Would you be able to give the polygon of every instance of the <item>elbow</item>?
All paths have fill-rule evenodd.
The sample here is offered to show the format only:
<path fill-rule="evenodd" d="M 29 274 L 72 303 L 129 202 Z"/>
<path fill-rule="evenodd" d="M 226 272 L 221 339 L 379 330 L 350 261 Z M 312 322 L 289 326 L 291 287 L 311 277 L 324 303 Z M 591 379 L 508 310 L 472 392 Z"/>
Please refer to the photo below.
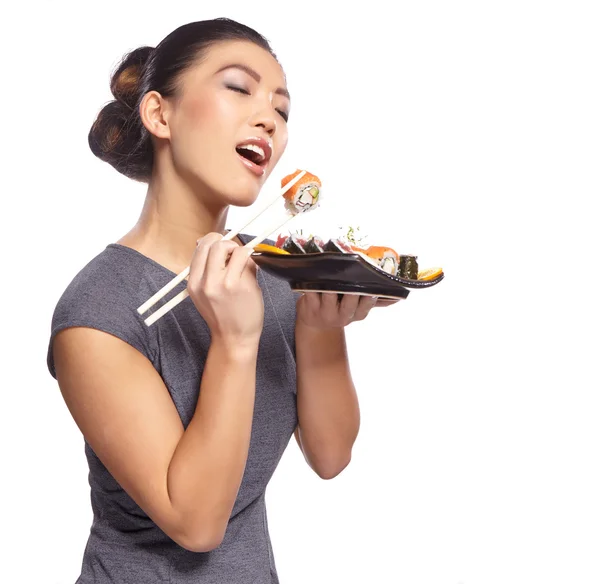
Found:
<path fill-rule="evenodd" d="M 315 466 L 314 470 L 319 477 L 324 480 L 330 480 L 338 476 L 349 464 L 351 460 L 351 453 L 345 459 L 328 462 L 327 464 L 322 464 Z"/>
<path fill-rule="evenodd" d="M 187 528 L 173 538 L 178 545 L 188 551 L 196 553 L 203 553 L 210 552 L 218 548 L 223 542 L 226 530 L 226 526 L 216 525 L 209 525 L 205 523 L 200 528 Z"/>
<path fill-rule="evenodd" d="M 210 552 L 218 548 L 221 544 L 223 540 L 223 535 L 215 534 L 203 534 L 180 536 L 177 540 L 175 540 L 178 545 L 188 551 L 196 553 L 205 553 Z"/>

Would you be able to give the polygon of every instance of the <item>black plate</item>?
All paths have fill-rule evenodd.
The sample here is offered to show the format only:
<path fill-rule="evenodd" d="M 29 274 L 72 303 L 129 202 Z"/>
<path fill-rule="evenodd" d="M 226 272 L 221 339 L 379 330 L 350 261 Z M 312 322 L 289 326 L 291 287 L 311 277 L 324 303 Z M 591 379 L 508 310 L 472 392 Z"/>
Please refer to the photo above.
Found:
<path fill-rule="evenodd" d="M 313 291 L 345 293 L 404 299 L 409 295 L 409 288 L 428 288 L 440 282 L 444 277 L 443 273 L 435 279 L 427 281 L 411 280 L 393 276 L 374 266 L 359 255 L 331 252 L 308 254 L 281 254 L 265 252 L 258 252 L 252 256 L 259 267 L 274 276 L 288 281 L 292 289 L 298 291 Z"/>

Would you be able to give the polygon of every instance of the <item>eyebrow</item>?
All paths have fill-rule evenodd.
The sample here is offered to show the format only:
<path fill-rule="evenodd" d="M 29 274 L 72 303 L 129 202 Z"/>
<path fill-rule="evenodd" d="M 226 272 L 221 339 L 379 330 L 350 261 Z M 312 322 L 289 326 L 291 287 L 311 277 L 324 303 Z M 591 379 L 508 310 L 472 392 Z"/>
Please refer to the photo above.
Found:
<path fill-rule="evenodd" d="M 228 69 L 234 68 L 243 71 L 259 82 L 261 81 L 261 76 L 255 70 L 248 66 L 243 64 L 236 63 L 232 64 L 229 64 L 219 69 L 216 73 L 217 74 Z M 291 99 L 288 90 L 284 88 L 277 88 L 274 93 L 278 95 L 282 95 L 288 99 Z"/>

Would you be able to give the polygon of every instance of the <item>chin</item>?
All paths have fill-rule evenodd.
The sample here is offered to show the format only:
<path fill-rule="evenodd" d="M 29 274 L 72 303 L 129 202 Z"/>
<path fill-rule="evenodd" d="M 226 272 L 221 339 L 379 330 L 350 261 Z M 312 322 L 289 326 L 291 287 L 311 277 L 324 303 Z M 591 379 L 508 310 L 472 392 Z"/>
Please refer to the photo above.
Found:
<path fill-rule="evenodd" d="M 258 181 L 255 179 L 251 180 L 238 181 L 221 189 L 221 192 L 226 204 L 241 207 L 247 207 L 255 203 L 258 198 L 264 181 Z"/>
<path fill-rule="evenodd" d="M 250 206 L 255 203 L 257 199 L 259 194 L 259 190 L 253 192 L 241 193 L 234 193 L 236 194 L 229 193 L 225 196 L 226 204 L 229 205 L 239 207 L 246 207 Z"/>

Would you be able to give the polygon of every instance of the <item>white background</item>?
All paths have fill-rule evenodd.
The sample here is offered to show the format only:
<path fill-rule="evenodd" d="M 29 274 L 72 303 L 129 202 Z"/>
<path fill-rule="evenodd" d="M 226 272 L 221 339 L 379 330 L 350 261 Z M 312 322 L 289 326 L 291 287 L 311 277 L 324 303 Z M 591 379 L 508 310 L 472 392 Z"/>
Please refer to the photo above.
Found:
<path fill-rule="evenodd" d="M 297 168 L 307 168 L 322 178 L 328 198 L 305 226 L 319 233 L 346 223 L 360 226 L 371 242 L 418 254 L 421 267 L 443 265 L 447 278 L 437 287 L 411 293 L 408 300 L 348 328 L 349 352 L 362 407 L 362 427 L 350 467 L 332 482 L 314 476 L 292 441 L 267 491 L 271 534 L 282 583 L 538 584 L 600 583 L 600 521 L 598 337 L 598 169 L 600 136 L 599 21 L 593 1 L 387 2 L 373 0 L 353 7 L 323 2 L 36 2 L 2 9 L 2 183 L 2 324 L 2 530 L 10 545 L 2 551 L 2 583 L 72 584 L 77 577 L 91 520 L 83 442 L 45 365 L 51 315 L 58 298 L 76 273 L 94 256 L 133 226 L 143 203 L 144 190 L 92 156 L 86 137 L 97 110 L 109 99 L 108 76 L 121 55 L 136 46 L 157 43 L 175 27 L 193 20 L 226 15 L 256 28 L 271 41 L 287 73 L 293 100 L 290 147 L 256 205 L 273 195 L 281 176 Z M 231 213 L 230 227 L 237 227 L 252 209 Z"/>

